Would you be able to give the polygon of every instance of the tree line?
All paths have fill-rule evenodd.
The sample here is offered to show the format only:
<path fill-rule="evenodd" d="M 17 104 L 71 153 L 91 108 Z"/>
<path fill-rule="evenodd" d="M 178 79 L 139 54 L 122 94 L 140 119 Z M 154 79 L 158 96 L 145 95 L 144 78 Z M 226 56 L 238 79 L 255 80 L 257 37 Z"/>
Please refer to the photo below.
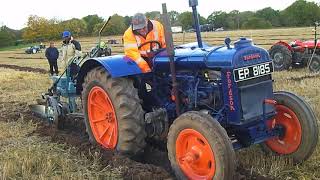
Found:
<path fill-rule="evenodd" d="M 296 0 L 295 2 L 285 9 L 281 11 L 268 7 L 254 12 L 250 11 L 240 12 L 238 10 L 234 10 L 228 13 L 223 11 L 215 11 L 206 18 L 199 14 L 200 25 L 208 24 L 212 25 L 216 28 L 222 27 L 227 30 L 242 29 L 260 29 L 278 27 L 296 27 L 311 26 L 316 21 L 320 21 L 320 4 L 313 2 L 308 2 L 305 0 Z M 61 34 L 64 30 L 68 30 L 72 32 L 73 36 L 96 36 L 101 27 L 103 26 L 105 19 L 96 15 L 89 15 L 80 19 L 76 18 L 64 21 L 59 21 L 55 19 L 48 19 L 34 15 L 28 17 L 27 27 L 19 31 L 12 30 L 6 27 L 2 27 L 0 30 L 0 47 L 3 46 L 13 45 L 15 40 L 21 38 L 27 41 L 41 41 L 57 39 L 61 38 Z M 124 17 L 114 13 L 111 18 L 110 22 L 101 35 L 121 35 L 129 27 L 132 16 L 126 16 Z M 193 25 L 192 12 L 188 12 L 188 11 L 180 13 L 176 11 L 170 11 L 168 13 L 172 26 L 182 26 L 184 30 L 193 29 Z M 160 11 L 145 12 L 145 15 L 149 18 L 161 21 Z"/>

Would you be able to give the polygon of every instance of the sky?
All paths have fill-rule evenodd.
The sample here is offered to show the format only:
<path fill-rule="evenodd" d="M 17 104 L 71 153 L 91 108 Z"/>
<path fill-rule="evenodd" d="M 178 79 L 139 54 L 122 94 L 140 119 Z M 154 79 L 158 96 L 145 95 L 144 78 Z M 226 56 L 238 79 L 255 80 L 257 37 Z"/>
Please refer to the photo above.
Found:
<path fill-rule="evenodd" d="M 117 0 L 113 1 L 107 0 L 88 0 L 90 1 L 73 0 L 5 0 L 0 7 L 0 26 L 5 25 L 13 29 L 20 29 L 26 26 L 27 19 L 29 15 L 36 15 L 50 19 L 55 18 L 61 20 L 65 20 L 73 18 L 81 18 L 88 15 L 96 14 L 105 19 L 116 13 L 122 16 L 130 15 L 131 16 L 137 12 L 158 11 L 162 12 L 161 8 L 162 8 L 161 4 L 166 2 L 168 11 L 174 10 L 180 12 L 187 11 L 191 11 L 191 9 L 188 5 L 188 0 Z M 292 4 L 296 0 L 218 0 L 198 0 L 199 2 L 198 11 L 201 16 L 207 17 L 214 11 L 220 11 L 230 12 L 231 10 L 248 11 L 254 11 L 268 7 L 278 10 L 282 10 Z M 308 0 L 306 1 L 320 3 L 320 0 Z"/>

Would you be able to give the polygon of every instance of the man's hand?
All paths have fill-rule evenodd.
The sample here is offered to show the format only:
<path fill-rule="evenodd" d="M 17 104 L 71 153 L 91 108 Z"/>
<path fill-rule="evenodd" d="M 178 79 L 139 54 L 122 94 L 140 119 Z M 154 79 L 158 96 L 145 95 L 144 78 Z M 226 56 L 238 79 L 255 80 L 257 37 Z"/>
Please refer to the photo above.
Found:
<path fill-rule="evenodd" d="M 152 71 L 151 70 L 147 62 L 145 61 L 141 61 L 143 62 L 139 63 L 139 66 L 143 73 L 147 73 Z"/>

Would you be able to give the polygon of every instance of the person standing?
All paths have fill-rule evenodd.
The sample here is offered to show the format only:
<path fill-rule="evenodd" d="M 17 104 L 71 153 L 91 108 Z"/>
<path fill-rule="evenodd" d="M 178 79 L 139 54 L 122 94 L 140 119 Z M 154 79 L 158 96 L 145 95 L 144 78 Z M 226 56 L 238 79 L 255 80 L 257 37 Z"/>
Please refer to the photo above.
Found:
<path fill-rule="evenodd" d="M 59 52 L 57 48 L 54 46 L 54 42 L 50 42 L 50 47 L 46 49 L 45 54 L 45 55 L 48 60 L 50 68 L 50 73 L 52 77 L 54 74 L 54 72 L 57 76 L 59 72 L 58 69 L 57 60 L 59 56 Z"/>
<path fill-rule="evenodd" d="M 62 34 L 63 41 L 62 48 L 62 59 L 64 67 L 65 68 L 67 68 L 68 64 L 70 59 L 76 56 L 82 56 L 81 46 L 79 42 L 75 40 L 74 39 L 71 35 L 71 32 L 67 31 L 64 31 Z"/>

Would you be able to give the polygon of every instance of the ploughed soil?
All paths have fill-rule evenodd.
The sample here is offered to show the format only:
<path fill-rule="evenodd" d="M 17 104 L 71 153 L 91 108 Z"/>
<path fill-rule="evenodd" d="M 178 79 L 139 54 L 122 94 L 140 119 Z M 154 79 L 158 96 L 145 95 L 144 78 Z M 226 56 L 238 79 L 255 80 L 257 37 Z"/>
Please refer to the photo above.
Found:
<path fill-rule="evenodd" d="M 34 72 L 43 74 L 47 74 L 49 72 L 46 70 L 41 68 L 25 67 L 16 65 L 0 64 L 0 68 L 14 69 L 15 70 L 19 71 Z"/>
<path fill-rule="evenodd" d="M 171 169 L 169 160 L 165 151 L 152 146 L 146 148 L 143 154 L 132 159 L 123 156 L 111 151 L 108 151 L 96 145 L 91 144 L 85 131 L 85 127 L 82 119 L 69 119 L 62 122 L 62 128 L 57 129 L 47 123 L 39 118 L 34 116 L 32 112 L 29 109 L 26 103 L 12 102 L 7 102 L 2 105 L 6 107 L 14 106 L 15 110 L 12 112 L 4 112 L 0 114 L 0 119 L 6 121 L 10 121 L 23 118 L 26 122 L 32 119 L 37 121 L 39 125 L 37 129 L 31 135 L 35 134 L 40 136 L 49 137 L 52 142 L 66 144 L 71 147 L 75 147 L 75 153 L 79 153 L 88 154 L 89 150 L 91 153 L 98 152 L 102 156 L 100 163 L 106 166 L 110 166 L 114 168 L 121 167 L 121 172 L 124 179 L 138 179 L 142 180 L 157 179 L 176 179 Z M 237 179 L 246 180 L 267 180 L 272 179 L 261 176 L 245 168 L 240 165 L 237 169 Z"/>
<path fill-rule="evenodd" d="M 132 159 L 123 156 L 111 151 L 108 151 L 96 145 L 91 144 L 85 130 L 83 119 L 67 119 L 62 122 L 62 128 L 57 129 L 51 126 L 44 121 L 34 116 L 32 112 L 29 109 L 26 103 L 9 101 L 10 102 L 1 102 L 2 106 L 7 108 L 11 107 L 15 110 L 10 111 L 0 112 L 0 120 L 7 121 L 17 120 L 22 118 L 24 121 L 36 120 L 39 124 L 38 128 L 30 135 L 34 134 L 50 138 L 52 142 L 63 143 L 71 147 L 75 147 L 75 153 L 79 153 L 88 154 L 93 152 L 97 152 L 103 156 L 100 161 L 101 165 L 110 166 L 114 168 L 121 167 L 121 171 L 123 179 L 137 179 L 141 180 L 160 179 L 176 179 L 171 169 L 169 160 L 165 151 L 153 146 L 146 148 L 143 154 Z M 246 180 L 266 180 L 271 178 L 261 176 L 239 165 L 237 169 L 237 179 Z M 29 68 L 11 65 L 2 65 L 0 67 L 4 67 L 24 71 L 29 71 L 43 73 L 48 73 L 44 70 L 39 68 Z"/>

